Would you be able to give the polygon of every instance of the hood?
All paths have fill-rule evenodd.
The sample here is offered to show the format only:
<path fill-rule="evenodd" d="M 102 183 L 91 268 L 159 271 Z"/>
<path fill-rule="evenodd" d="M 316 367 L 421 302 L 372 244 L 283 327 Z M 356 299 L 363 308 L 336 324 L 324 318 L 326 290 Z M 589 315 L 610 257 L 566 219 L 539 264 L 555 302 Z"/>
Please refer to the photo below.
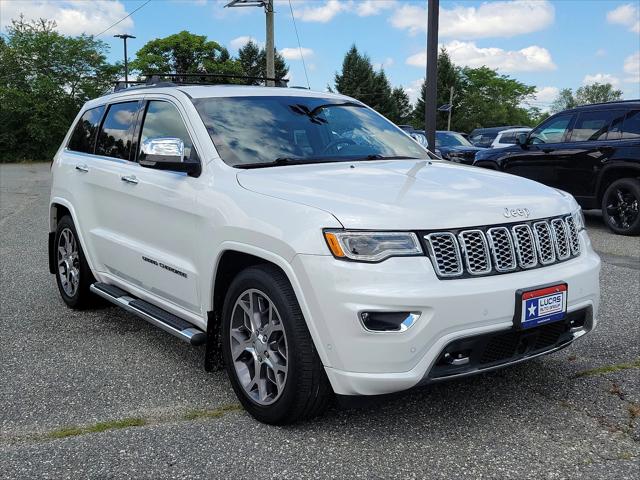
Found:
<path fill-rule="evenodd" d="M 239 185 L 251 191 L 318 208 L 332 213 L 345 228 L 362 229 L 404 230 L 441 229 L 505 223 L 525 219 L 519 216 L 516 220 L 504 216 L 505 209 L 528 209 L 531 219 L 570 213 L 572 201 L 555 190 L 530 180 L 490 170 L 453 164 L 445 161 L 409 160 L 350 162 L 286 166 L 245 170 L 237 174 Z"/>

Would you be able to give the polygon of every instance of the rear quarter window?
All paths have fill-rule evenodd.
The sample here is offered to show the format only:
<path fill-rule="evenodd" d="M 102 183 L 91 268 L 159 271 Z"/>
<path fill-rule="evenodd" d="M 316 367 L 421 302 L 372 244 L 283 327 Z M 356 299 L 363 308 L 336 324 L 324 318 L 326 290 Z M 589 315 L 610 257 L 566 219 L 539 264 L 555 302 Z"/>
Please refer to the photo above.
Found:
<path fill-rule="evenodd" d="M 640 139 L 640 110 L 631 110 L 626 116 L 622 128 L 622 139 L 633 139 L 637 140 Z"/>
<path fill-rule="evenodd" d="M 133 137 L 133 125 L 138 108 L 138 101 L 130 102 L 118 103 L 110 105 L 104 120 L 98 136 L 95 154 L 116 158 L 128 160 L 130 153 Z"/>
<path fill-rule="evenodd" d="M 93 153 L 96 135 L 105 107 L 101 106 L 86 111 L 79 120 L 74 129 L 67 146 L 68 149 L 76 152 L 87 153 Z"/>

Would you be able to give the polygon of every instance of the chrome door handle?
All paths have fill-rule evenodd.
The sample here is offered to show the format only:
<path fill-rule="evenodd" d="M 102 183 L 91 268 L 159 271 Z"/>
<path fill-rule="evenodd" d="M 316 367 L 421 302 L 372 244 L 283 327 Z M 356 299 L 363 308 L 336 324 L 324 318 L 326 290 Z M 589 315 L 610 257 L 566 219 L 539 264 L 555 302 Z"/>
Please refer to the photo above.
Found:
<path fill-rule="evenodd" d="M 138 184 L 138 179 L 134 176 L 136 175 L 132 175 L 130 176 L 122 176 L 121 179 L 124 182 L 132 184 Z"/>
<path fill-rule="evenodd" d="M 77 164 L 75 167 L 75 169 L 81 172 L 85 173 L 89 172 L 89 168 L 84 164 Z"/>

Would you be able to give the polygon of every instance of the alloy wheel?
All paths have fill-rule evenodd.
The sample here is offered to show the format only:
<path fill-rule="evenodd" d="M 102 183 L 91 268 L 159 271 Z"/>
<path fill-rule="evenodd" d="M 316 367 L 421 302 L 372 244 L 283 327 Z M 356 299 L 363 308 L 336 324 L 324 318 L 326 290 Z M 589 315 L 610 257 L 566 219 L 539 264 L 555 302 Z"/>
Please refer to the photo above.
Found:
<path fill-rule="evenodd" d="M 276 401 L 281 395 L 286 384 L 288 369 L 288 351 L 286 334 L 279 314 L 273 302 L 264 292 L 256 289 L 249 289 L 242 293 L 235 302 L 231 316 L 230 337 L 232 358 L 237 377 L 245 392 L 258 405 L 268 405 Z"/>
<path fill-rule="evenodd" d="M 628 229 L 633 225 L 639 214 L 639 199 L 629 190 L 621 186 L 612 191 L 609 195 L 606 205 L 607 214 L 611 223 L 616 227 L 622 229 Z"/>
<path fill-rule="evenodd" d="M 80 280 L 80 262 L 78 244 L 74 234 L 69 228 L 64 228 L 60 233 L 58 241 L 57 257 L 58 273 L 63 290 L 67 296 L 72 297 L 75 295 L 78 289 Z"/>

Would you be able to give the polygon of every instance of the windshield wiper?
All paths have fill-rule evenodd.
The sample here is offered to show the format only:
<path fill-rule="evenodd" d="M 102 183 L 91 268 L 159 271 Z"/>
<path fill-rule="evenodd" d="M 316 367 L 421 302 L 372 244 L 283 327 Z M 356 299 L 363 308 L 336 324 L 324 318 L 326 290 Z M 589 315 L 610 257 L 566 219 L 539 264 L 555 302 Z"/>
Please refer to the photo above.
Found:
<path fill-rule="evenodd" d="M 364 157 L 349 159 L 352 161 L 375 160 L 386 160 L 407 159 L 420 159 L 416 157 L 406 156 L 386 156 L 379 154 L 372 154 Z"/>
<path fill-rule="evenodd" d="M 234 165 L 234 167 L 245 169 L 261 168 L 279 166 L 307 164 L 326 162 L 342 161 L 345 159 L 336 160 L 328 158 L 316 157 L 279 157 L 272 161 L 241 164 Z"/>

